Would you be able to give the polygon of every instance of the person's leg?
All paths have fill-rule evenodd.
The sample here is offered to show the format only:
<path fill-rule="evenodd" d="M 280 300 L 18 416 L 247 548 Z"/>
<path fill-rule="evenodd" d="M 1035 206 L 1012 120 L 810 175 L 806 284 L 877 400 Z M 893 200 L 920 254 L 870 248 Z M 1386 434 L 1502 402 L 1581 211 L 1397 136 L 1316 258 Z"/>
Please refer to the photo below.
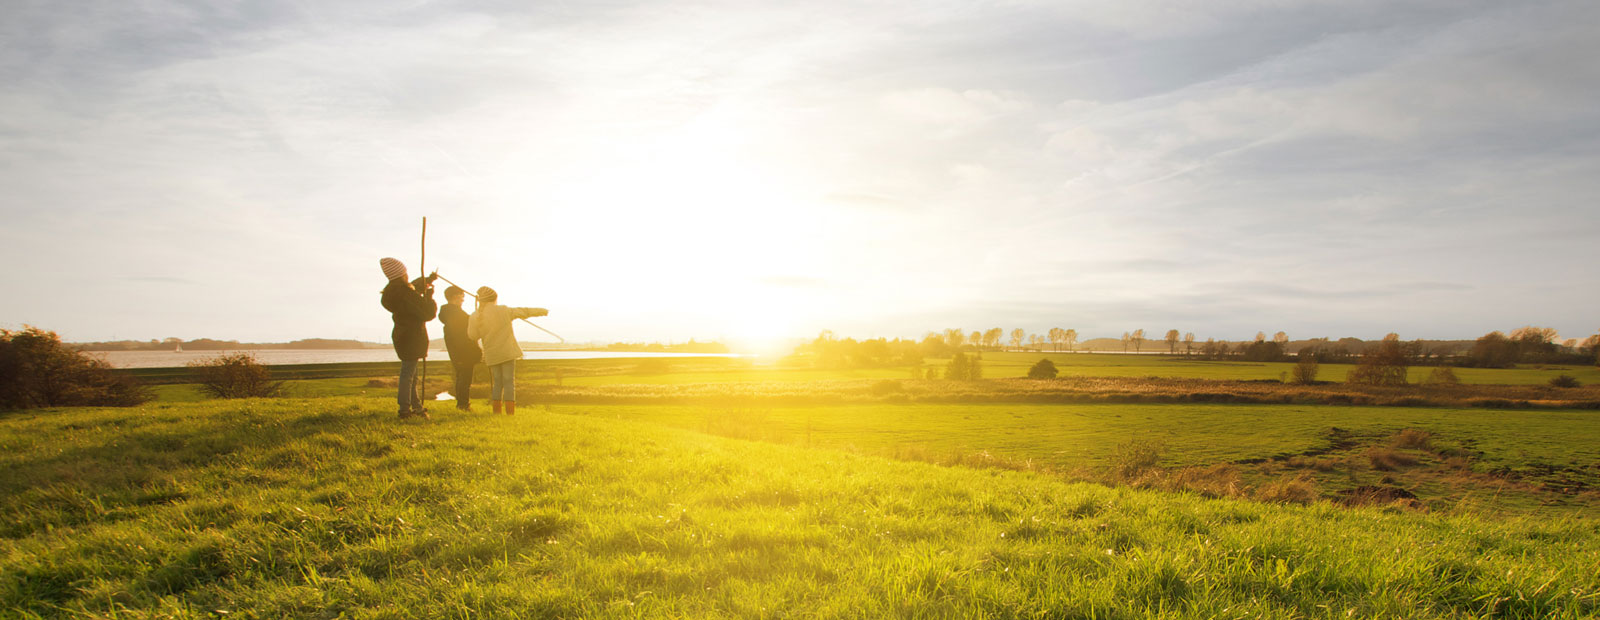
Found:
<path fill-rule="evenodd" d="M 503 362 L 489 367 L 491 376 L 491 399 L 500 406 L 495 407 L 495 413 L 500 413 L 500 407 L 508 406 L 513 383 L 511 374 L 512 362 Z"/>
<path fill-rule="evenodd" d="M 398 410 L 401 415 L 409 415 L 415 406 L 418 359 L 402 359 L 400 367 L 397 389 L 397 398 Z"/>
<path fill-rule="evenodd" d="M 454 392 L 457 408 L 464 410 L 470 410 L 470 389 L 474 367 L 470 364 L 458 364 L 454 366 L 455 373 Z"/>
<path fill-rule="evenodd" d="M 496 414 L 502 413 L 502 404 L 501 393 L 503 389 L 503 384 L 502 377 L 499 371 L 500 364 L 496 364 L 487 366 L 489 371 L 490 379 L 490 396 L 492 412 Z"/>
<path fill-rule="evenodd" d="M 503 404 L 507 415 L 515 415 L 516 395 L 514 378 L 515 374 L 515 359 L 503 363 L 505 368 L 503 372 L 505 376 L 504 400 Z"/>

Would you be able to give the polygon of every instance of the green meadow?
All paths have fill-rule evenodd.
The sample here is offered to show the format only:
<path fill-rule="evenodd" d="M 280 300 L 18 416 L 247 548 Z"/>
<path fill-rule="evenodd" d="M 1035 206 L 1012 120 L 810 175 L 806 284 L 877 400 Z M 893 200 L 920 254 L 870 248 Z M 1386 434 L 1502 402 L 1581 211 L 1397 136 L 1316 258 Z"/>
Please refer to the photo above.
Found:
<path fill-rule="evenodd" d="M 604 415 L 529 407 L 515 418 L 437 413 L 433 422 L 397 424 L 384 400 L 338 397 L 155 404 L 131 409 L 43 410 L 0 417 L 0 610 L 16 618 L 968 617 L 992 618 L 1588 618 L 1600 612 L 1600 523 L 1573 515 L 1505 516 L 1236 500 L 1071 482 L 1049 473 L 930 465 L 838 450 L 743 440 Z"/>
<path fill-rule="evenodd" d="M 814 370 L 722 359 L 528 361 L 519 366 L 519 415 L 491 416 L 481 399 L 472 414 L 435 402 L 432 421 L 397 422 L 385 367 L 290 369 L 287 399 L 205 400 L 192 384 L 155 385 L 159 400 L 136 408 L 77 408 L 0 413 L 0 618 L 972 617 L 985 618 L 1590 618 L 1600 607 L 1600 411 L 1571 409 L 1178 402 L 985 402 L 981 381 L 969 402 L 869 402 L 768 406 L 716 402 L 540 402 L 561 388 L 627 394 L 630 387 L 769 385 L 776 391 L 958 383 L 903 381 L 912 369 Z M 1067 377 L 1169 377 L 1244 382 L 1276 379 L 1281 365 L 1193 361 L 1155 356 L 1051 354 Z M 1592 367 L 1457 371 L 1465 383 L 1529 386 L 1558 373 L 1596 380 Z M 985 377 L 1021 376 L 1040 354 L 985 353 Z M 1326 364 L 1324 380 L 1346 369 Z"/>

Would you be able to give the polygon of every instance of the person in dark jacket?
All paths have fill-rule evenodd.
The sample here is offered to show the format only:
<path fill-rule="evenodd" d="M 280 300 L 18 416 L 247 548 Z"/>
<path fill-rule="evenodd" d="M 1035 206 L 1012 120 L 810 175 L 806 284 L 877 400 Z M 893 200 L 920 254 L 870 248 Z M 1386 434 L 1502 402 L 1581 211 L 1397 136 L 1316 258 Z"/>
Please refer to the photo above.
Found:
<path fill-rule="evenodd" d="M 431 280 L 423 278 L 407 283 L 405 266 L 395 258 L 382 258 L 380 265 L 389 282 L 382 292 L 382 306 L 392 314 L 393 325 L 392 340 L 395 351 L 401 362 L 398 386 L 397 399 L 400 418 L 428 417 L 417 380 L 418 363 L 425 356 L 428 345 L 426 323 L 437 315 L 437 305 L 432 296 Z"/>
<path fill-rule="evenodd" d="M 456 407 L 462 411 L 470 411 L 469 393 L 475 367 L 482 361 L 483 353 L 476 340 L 469 338 L 467 333 L 470 316 L 462 307 L 465 297 L 465 290 L 452 285 L 444 293 L 447 303 L 438 311 L 438 317 L 443 326 L 445 343 L 454 369 L 454 394 L 456 398 Z"/>

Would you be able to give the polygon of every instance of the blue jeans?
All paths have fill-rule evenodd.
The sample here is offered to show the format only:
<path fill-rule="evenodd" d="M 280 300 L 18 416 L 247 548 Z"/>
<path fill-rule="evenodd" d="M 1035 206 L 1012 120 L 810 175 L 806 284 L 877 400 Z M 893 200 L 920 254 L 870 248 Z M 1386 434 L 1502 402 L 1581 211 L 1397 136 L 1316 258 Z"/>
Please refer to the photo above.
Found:
<path fill-rule="evenodd" d="M 410 359 L 402 359 L 399 373 L 397 399 L 399 411 L 404 412 L 423 408 L 418 391 L 418 377 L 419 357 Z"/>
<path fill-rule="evenodd" d="M 514 381 L 515 359 L 489 366 L 491 380 L 490 393 L 490 400 L 509 401 L 515 401 L 515 386 Z"/>

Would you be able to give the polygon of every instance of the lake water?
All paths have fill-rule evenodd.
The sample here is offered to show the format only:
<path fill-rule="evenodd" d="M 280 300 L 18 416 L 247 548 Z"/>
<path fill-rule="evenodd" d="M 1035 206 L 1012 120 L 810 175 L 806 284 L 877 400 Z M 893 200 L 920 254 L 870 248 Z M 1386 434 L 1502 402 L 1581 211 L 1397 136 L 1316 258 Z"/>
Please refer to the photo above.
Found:
<path fill-rule="evenodd" d="M 260 363 L 267 365 L 284 365 L 399 361 L 392 349 L 354 349 L 304 350 L 282 349 L 243 351 L 253 354 Z M 229 354 L 235 351 L 112 351 L 88 353 L 104 359 L 115 368 L 145 368 L 182 367 L 192 362 Z M 553 350 L 524 351 L 525 359 L 592 359 L 661 357 L 668 358 L 691 357 L 745 357 L 740 354 L 633 352 Z M 447 352 L 441 349 L 429 351 L 429 360 L 448 360 Z"/>

